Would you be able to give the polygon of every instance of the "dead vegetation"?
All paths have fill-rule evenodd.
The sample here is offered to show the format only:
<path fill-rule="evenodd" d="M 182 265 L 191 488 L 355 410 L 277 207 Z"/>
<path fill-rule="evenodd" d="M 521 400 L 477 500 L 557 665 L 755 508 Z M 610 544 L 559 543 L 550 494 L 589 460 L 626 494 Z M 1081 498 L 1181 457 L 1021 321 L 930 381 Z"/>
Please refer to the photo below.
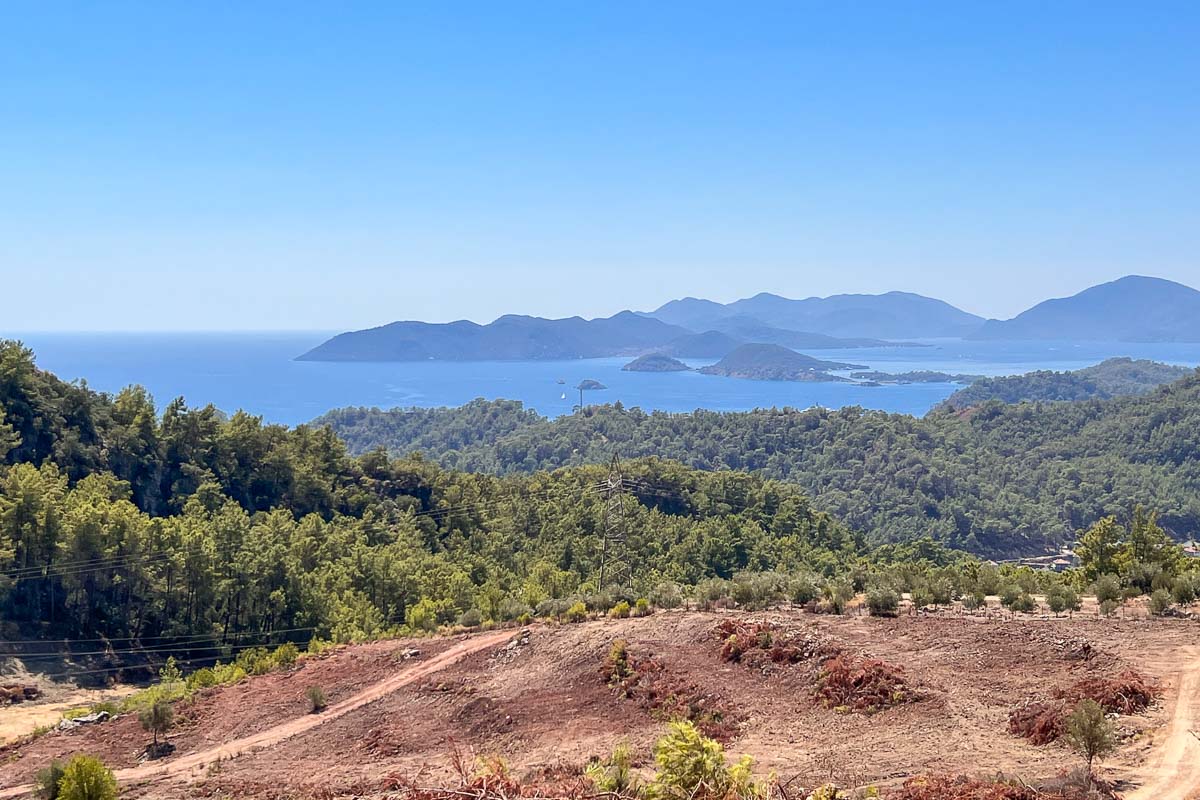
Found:
<path fill-rule="evenodd" d="M 903 668 L 875 659 L 857 659 L 845 654 L 838 654 L 825 662 L 817 679 L 816 698 L 827 707 L 864 713 L 872 713 L 915 700 L 917 695 L 906 685 Z"/>
<path fill-rule="evenodd" d="M 738 715 L 724 707 L 720 697 L 670 671 L 662 660 L 651 655 L 640 657 L 632 655 L 625 640 L 615 640 L 600 670 L 600 679 L 615 689 L 619 696 L 633 701 L 656 717 L 668 721 L 684 720 L 692 723 L 707 736 L 725 743 L 738 735 L 740 725 Z"/>
<path fill-rule="evenodd" d="M 723 661 L 742 664 L 759 670 L 767 664 L 794 664 L 821 656 L 834 654 L 837 649 L 814 634 L 803 635 L 782 631 L 778 626 L 762 621 L 748 621 L 731 618 L 722 621 L 717 627 L 716 634 L 722 641 L 720 655 Z"/>
<path fill-rule="evenodd" d="M 1083 772 L 1076 770 L 1034 787 L 1020 780 L 1000 775 L 990 779 L 974 778 L 962 775 L 923 775 L 908 779 L 900 790 L 886 794 L 887 800 L 1107 800 L 1116 796 L 1111 786 L 1093 780 Z"/>
<path fill-rule="evenodd" d="M 1162 693 L 1161 687 L 1134 670 L 1126 670 L 1114 677 L 1090 677 L 1078 681 L 1069 688 L 1056 690 L 1052 699 L 1032 701 L 1014 710 L 1009 716 L 1008 731 L 1012 734 L 1027 739 L 1035 745 L 1043 745 L 1058 740 L 1066 731 L 1066 721 L 1071 712 L 1084 700 L 1093 700 L 1107 713 L 1130 715 L 1144 712 Z"/>

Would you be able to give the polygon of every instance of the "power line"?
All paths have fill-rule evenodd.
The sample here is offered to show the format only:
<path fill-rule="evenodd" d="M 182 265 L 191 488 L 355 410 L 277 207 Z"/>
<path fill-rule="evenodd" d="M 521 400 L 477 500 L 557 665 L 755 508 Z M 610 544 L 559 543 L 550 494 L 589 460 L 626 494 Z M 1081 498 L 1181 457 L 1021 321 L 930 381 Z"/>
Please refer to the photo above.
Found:
<path fill-rule="evenodd" d="M 20 640 L 0 640 L 0 645 L 23 644 L 42 644 L 59 641 L 68 642 L 77 644 L 97 642 L 135 641 L 176 640 L 194 639 L 199 640 L 216 640 L 221 638 L 248 637 L 317 630 L 310 626 L 266 631 L 254 631 L 234 632 L 227 634 L 192 634 L 181 636 L 164 635 L 155 637 L 104 637 L 88 639 L 42 639 Z"/>
<path fill-rule="evenodd" d="M 97 655 L 110 655 L 140 653 L 150 654 L 164 652 L 189 650 L 219 650 L 237 645 L 231 642 L 209 647 L 199 647 L 206 642 L 221 642 L 224 638 L 214 635 L 195 638 L 185 638 L 163 644 L 74 652 L 61 650 L 40 652 L 22 652 L 0 653 L 0 658 L 14 658 L 75 657 Z M 316 629 L 310 627 L 301 629 L 292 629 L 285 631 L 260 632 L 237 637 L 243 640 L 250 638 L 271 638 L 289 632 L 308 632 Z M 31 640 L 28 644 L 49 644 L 55 640 Z M 8 642 L 0 642 L 0 646 L 12 644 Z"/>

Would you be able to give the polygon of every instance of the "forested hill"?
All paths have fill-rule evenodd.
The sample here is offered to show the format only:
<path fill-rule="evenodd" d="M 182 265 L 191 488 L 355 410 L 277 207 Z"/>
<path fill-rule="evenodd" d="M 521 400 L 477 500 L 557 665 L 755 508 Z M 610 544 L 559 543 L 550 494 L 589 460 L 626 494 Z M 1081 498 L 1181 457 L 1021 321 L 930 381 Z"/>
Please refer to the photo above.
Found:
<path fill-rule="evenodd" d="M 1068 372 L 1038 371 L 1021 375 L 979 379 L 967 387 L 956 392 L 943 402 L 946 407 L 960 409 L 985 403 L 992 400 L 1008 403 L 1043 401 L 1073 401 L 1145 394 L 1161 385 L 1175 381 L 1194 373 L 1193 369 L 1144 360 L 1135 360 L 1128 358 L 1112 358 L 1088 368 Z"/>
<path fill-rule="evenodd" d="M 743 413 L 650 414 L 617 406 L 592 407 L 583 413 L 547 421 L 512 403 L 474 403 L 461 409 L 416 412 L 351 409 L 326 414 L 316 424 L 330 424 L 355 452 L 381 446 L 403 454 L 419 443 L 427 456 L 457 468 L 500 474 L 603 461 L 615 450 L 628 458 L 654 454 L 706 470 L 751 470 L 799 484 L 813 496 L 815 504 L 875 539 L 900 541 L 929 534 L 950 545 L 990 554 L 1026 553 L 1073 539 L 1077 532 L 1106 514 L 1121 514 L 1136 502 L 1162 511 L 1162 523 L 1179 538 L 1200 530 L 1200 377 L 1189 377 L 1141 397 L 1071 403 L 990 404 L 961 413 L 940 412 L 921 418 L 859 409 L 762 410 Z M 469 439 L 469 445 L 437 448 L 438 440 Z"/>
<path fill-rule="evenodd" d="M 257 418 L 173 401 L 160 416 L 144 391 L 134 386 L 112 397 L 61 381 L 36 367 L 28 349 L 0 341 L 0 638 L 219 636 L 221 642 L 263 643 L 265 636 L 357 638 L 375 636 L 404 624 L 423 626 L 465 619 L 505 621 L 531 612 L 540 604 L 596 592 L 605 500 L 598 487 L 607 472 L 595 466 L 504 477 L 450 471 L 420 459 L 391 460 L 377 452 L 354 458 L 327 428 L 266 426 Z M 862 539 L 830 516 L 813 509 L 800 487 L 754 475 L 700 471 L 657 459 L 627 461 L 629 546 L 637 571 L 632 586 L 644 596 L 666 580 L 687 584 L 748 569 L 841 574 L 867 554 Z M 473 423 L 517 430 L 528 415 L 511 405 L 477 404 L 466 413 Z M 470 447 L 480 440 L 451 433 L 430 415 L 412 429 L 442 427 L 429 441 Z M 211 661 L 214 647 L 199 647 Z"/>

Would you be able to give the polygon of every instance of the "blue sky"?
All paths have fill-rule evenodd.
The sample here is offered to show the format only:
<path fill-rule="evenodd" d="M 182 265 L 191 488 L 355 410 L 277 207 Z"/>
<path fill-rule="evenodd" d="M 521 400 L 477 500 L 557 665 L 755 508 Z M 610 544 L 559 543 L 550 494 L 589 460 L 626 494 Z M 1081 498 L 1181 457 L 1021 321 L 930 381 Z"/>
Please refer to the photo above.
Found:
<path fill-rule="evenodd" d="M 504 312 L 595 316 L 693 294 L 725 301 L 767 290 L 794 297 L 899 288 L 934 295 L 986 316 L 1011 316 L 1034 302 L 1133 272 L 1200 284 L 1200 3 L 911 3 L 306 3 L 6 3 L 0 7 L 0 258 L 5 330 L 324 329 L 364 327 L 397 319 L 490 319 Z"/>

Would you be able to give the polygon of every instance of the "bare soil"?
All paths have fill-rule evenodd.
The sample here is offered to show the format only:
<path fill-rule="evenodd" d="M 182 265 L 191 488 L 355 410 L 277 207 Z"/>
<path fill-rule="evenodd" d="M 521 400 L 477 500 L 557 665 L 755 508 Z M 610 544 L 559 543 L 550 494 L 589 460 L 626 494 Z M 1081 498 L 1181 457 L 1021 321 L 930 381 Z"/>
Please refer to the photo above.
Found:
<path fill-rule="evenodd" d="M 666 612 L 646 618 L 531 627 L 523 638 L 517 631 L 353 646 L 287 671 L 206 692 L 179 706 L 174 756 L 138 767 L 136 758 L 148 740 L 135 719 L 125 718 L 0 749 L 0 796 L 19 796 L 20 786 L 51 759 L 89 751 L 117 768 L 131 798 L 381 796 L 389 775 L 417 775 L 429 785 L 452 779 L 452 756 L 502 756 L 519 776 L 577 771 L 590 757 L 606 755 L 623 739 L 646 761 L 666 719 L 646 703 L 622 697 L 598 673 L 614 639 L 624 639 L 635 657 L 652 657 L 709 712 L 726 713 L 735 730 L 727 751 L 753 755 L 757 768 L 808 787 L 830 780 L 849 786 L 896 786 L 918 773 L 1013 774 L 1032 779 L 1054 776 L 1080 763 L 1064 744 L 1037 746 L 1006 733 L 1008 714 L 1024 702 L 1047 697 L 1085 677 L 1110 676 L 1130 667 L 1163 682 L 1165 697 L 1144 714 L 1117 719 L 1123 745 L 1100 769 L 1130 798 L 1191 797 L 1200 786 L 1200 743 L 1192 733 L 1200 716 L 1200 622 L 1187 619 L 1104 619 L 1088 614 L 1059 619 L 994 614 L 908 614 L 896 619 L 818 616 L 796 610 L 767 612 Z M 869 715 L 828 709 L 813 697 L 818 660 L 754 667 L 721 661 L 717 623 L 729 616 L 763 620 L 857 656 L 899 665 L 916 699 Z M 309 715 L 304 689 L 321 684 L 332 702 L 325 714 Z M 413 645 L 424 651 L 418 659 L 401 661 L 396 654 Z"/>

